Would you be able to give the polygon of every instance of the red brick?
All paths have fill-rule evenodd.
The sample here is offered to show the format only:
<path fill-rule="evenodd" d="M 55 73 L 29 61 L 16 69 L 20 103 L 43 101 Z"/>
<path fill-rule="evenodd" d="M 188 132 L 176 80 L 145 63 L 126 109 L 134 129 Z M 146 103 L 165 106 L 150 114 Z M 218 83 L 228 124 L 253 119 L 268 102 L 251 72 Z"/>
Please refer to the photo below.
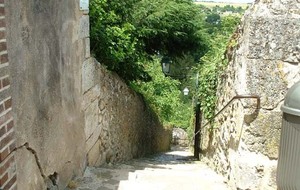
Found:
<path fill-rule="evenodd" d="M 0 112 L 1 114 L 4 110 L 4 105 L 2 104 L 0 104 Z M 1 83 L 1 82 L 0 81 L 0 83 Z"/>
<path fill-rule="evenodd" d="M 0 7 L 0 16 L 5 16 L 5 8 L 4 7 Z"/>
<path fill-rule="evenodd" d="M 0 162 L 1 162 L 6 159 L 6 158 L 9 154 L 9 149 L 7 148 L 1 152 L 0 153 Z"/>
<path fill-rule="evenodd" d="M 11 164 L 13 164 L 15 160 L 14 161 L 14 156 L 12 156 L 9 158 L 4 160 L 3 162 L 5 162 L 0 168 L 0 174 L 2 174 L 9 168 Z"/>
<path fill-rule="evenodd" d="M 12 129 L 14 125 L 14 121 L 13 120 L 8 123 L 6 129 L 7 127 L 7 132 L 8 132 Z"/>
<path fill-rule="evenodd" d="M 0 174 L 4 174 L 2 173 L 6 172 L 10 165 L 10 162 L 8 161 L 4 163 L 3 166 L 0 167 Z"/>
<path fill-rule="evenodd" d="M 3 126 L 0 130 L 0 139 L 6 132 L 5 127 Z"/>
<path fill-rule="evenodd" d="M 5 31 L 0 31 L 0 39 L 5 39 L 6 38 L 6 34 Z"/>
<path fill-rule="evenodd" d="M 0 27 L 6 27 L 5 19 L 0 19 Z"/>
<path fill-rule="evenodd" d="M 9 148 L 9 152 L 13 152 L 16 148 L 16 146 L 15 142 L 14 142 L 10 144 Z"/>
<path fill-rule="evenodd" d="M 5 87 L 11 84 L 10 83 L 8 76 L 7 78 L 2 79 L 2 83 L 3 87 Z"/>
<path fill-rule="evenodd" d="M 0 45 L 0 51 L 6 51 L 7 50 L 7 46 L 6 42 L 1 42 Z M 0 6 L 0 8 L 1 8 L 1 7 Z"/>
<path fill-rule="evenodd" d="M 4 115 L 0 117 L 0 127 L 2 125 L 9 120 L 12 119 L 12 115 L 10 110 L 9 112 L 8 112 Z"/>
<path fill-rule="evenodd" d="M 1 186 L 7 182 L 8 180 L 8 173 L 6 173 L 0 180 L 0 186 Z"/>
<path fill-rule="evenodd" d="M 4 102 L 4 104 L 5 110 L 6 110 L 12 107 L 12 99 L 11 98 L 9 99 Z"/>
<path fill-rule="evenodd" d="M 0 150 L 6 146 L 8 144 L 13 141 L 13 132 L 10 133 L 0 141 Z"/>
<path fill-rule="evenodd" d="M 0 61 L 1 59 L 1 64 L 9 62 L 8 61 L 8 54 L 7 53 L 2 55 L 1 54 Z"/>
<path fill-rule="evenodd" d="M 4 186 L 3 190 L 10 190 L 10 189 L 16 182 L 16 176 L 15 174 L 5 186 Z"/>

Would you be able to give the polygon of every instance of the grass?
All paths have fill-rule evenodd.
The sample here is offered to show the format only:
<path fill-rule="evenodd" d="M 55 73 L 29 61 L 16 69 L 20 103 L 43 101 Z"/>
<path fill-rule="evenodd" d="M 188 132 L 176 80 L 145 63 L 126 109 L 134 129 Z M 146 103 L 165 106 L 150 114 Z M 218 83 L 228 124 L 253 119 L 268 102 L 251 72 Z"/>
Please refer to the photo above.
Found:
<path fill-rule="evenodd" d="M 207 7 L 211 8 L 218 5 L 218 6 L 223 7 L 227 5 L 231 5 L 235 7 L 242 7 L 244 9 L 248 7 L 250 5 L 246 3 L 230 3 L 214 2 L 194 2 L 199 5 L 203 5 Z"/>

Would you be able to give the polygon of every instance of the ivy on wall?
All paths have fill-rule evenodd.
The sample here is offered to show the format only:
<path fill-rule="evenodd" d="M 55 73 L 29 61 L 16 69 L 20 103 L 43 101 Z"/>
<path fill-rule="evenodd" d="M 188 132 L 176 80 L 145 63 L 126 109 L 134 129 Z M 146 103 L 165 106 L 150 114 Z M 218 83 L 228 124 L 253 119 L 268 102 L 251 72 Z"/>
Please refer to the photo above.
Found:
<path fill-rule="evenodd" d="M 211 46 L 209 51 L 200 59 L 200 63 L 198 68 L 199 74 L 199 85 L 198 94 L 200 99 L 202 112 L 206 120 L 211 120 L 215 113 L 216 103 L 217 99 L 216 94 L 219 76 L 223 72 L 226 67 L 228 63 L 228 58 L 230 58 L 230 55 L 223 55 L 230 51 L 235 47 L 237 42 L 235 38 L 236 36 L 234 32 L 240 20 L 240 16 L 234 16 L 230 15 L 221 17 L 221 25 L 219 30 L 212 30 L 214 31 L 211 35 L 210 42 Z"/>

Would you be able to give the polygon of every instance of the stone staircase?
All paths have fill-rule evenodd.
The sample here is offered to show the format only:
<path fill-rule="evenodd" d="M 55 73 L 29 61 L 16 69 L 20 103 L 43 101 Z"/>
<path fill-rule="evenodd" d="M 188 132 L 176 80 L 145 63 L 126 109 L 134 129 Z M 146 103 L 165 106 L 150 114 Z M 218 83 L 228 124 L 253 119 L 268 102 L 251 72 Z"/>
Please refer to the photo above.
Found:
<path fill-rule="evenodd" d="M 86 170 L 84 177 L 74 182 L 77 186 L 72 189 L 83 190 L 159 190 L 227 190 L 229 189 L 225 183 L 223 177 L 217 174 L 205 164 L 198 161 L 193 161 L 190 152 L 185 149 L 175 150 L 149 158 L 145 158 L 129 161 L 125 163 L 98 168 L 91 167 Z"/>
<path fill-rule="evenodd" d="M 143 170 L 138 170 L 134 172 L 129 173 L 128 180 L 120 181 L 119 186 L 119 190 L 139 189 L 148 190 L 202 190 L 228 190 L 227 186 L 223 182 L 223 178 L 219 176 L 206 166 L 200 163 L 199 167 L 194 167 L 187 170 L 183 168 L 161 169 L 146 168 Z M 189 167 L 188 165 L 184 167 Z"/>

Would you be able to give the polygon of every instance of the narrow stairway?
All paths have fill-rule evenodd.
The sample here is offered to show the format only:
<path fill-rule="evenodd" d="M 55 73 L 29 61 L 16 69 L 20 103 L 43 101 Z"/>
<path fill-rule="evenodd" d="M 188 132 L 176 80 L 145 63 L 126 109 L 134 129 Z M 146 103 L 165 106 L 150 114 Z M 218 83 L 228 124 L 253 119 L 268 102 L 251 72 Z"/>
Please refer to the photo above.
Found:
<path fill-rule="evenodd" d="M 194 161 L 191 153 L 185 148 L 173 147 L 171 151 L 169 152 L 146 158 L 144 158 L 128 161 L 126 163 L 96 168 L 92 167 L 87 168 L 85 172 L 84 177 L 72 182 L 73 183 L 68 185 L 73 189 L 82 190 L 225 190 L 229 189 L 225 183 L 223 177 L 217 174 L 206 165 L 198 161 Z"/>

